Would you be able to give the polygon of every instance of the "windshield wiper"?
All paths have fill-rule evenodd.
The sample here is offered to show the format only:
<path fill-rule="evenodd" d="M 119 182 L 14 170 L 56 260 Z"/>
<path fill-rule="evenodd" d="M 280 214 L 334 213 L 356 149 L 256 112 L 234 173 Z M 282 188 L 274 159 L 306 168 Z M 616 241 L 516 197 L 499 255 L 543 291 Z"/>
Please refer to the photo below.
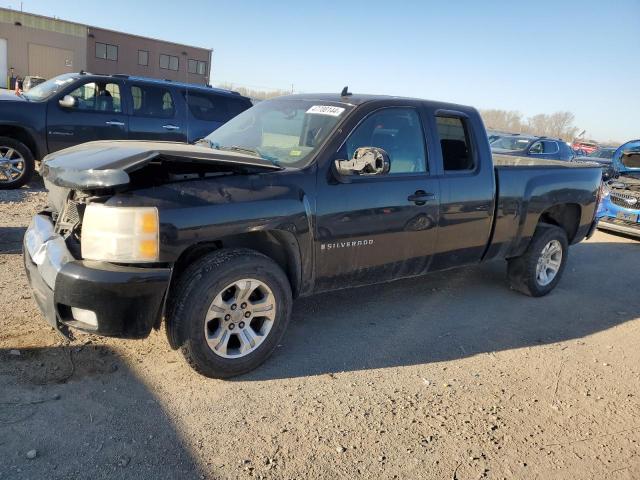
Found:
<path fill-rule="evenodd" d="M 197 145 L 204 145 L 210 148 L 218 150 L 229 151 L 235 151 L 239 152 L 246 153 L 257 158 L 269 161 L 276 166 L 280 166 L 278 158 L 273 156 L 268 155 L 261 152 L 256 149 L 234 145 L 232 146 L 222 146 L 217 142 L 213 142 L 206 138 L 199 139 L 194 143 Z"/>

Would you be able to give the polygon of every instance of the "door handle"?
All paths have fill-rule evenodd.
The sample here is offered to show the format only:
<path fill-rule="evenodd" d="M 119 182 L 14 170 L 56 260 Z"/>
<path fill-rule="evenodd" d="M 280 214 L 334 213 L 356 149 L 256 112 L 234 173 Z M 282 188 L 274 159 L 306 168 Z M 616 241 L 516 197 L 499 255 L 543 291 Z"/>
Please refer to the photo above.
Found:
<path fill-rule="evenodd" d="M 179 130 L 180 128 L 180 127 L 175 125 L 170 124 L 164 125 L 161 127 L 167 130 Z"/>
<path fill-rule="evenodd" d="M 408 201 L 414 202 L 417 205 L 423 205 L 429 200 L 433 200 L 436 196 L 432 193 L 426 192 L 422 190 L 418 190 L 413 194 L 407 197 Z"/>
<path fill-rule="evenodd" d="M 106 121 L 105 124 L 111 126 L 125 126 L 125 124 L 124 122 L 116 121 Z"/>

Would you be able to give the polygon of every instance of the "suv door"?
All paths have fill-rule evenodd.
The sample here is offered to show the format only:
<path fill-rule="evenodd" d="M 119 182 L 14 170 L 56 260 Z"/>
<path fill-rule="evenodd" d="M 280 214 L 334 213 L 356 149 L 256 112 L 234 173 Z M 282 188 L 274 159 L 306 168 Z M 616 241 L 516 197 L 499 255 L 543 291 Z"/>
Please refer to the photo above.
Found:
<path fill-rule="evenodd" d="M 390 157 L 391 168 L 388 174 L 371 176 L 357 175 L 342 178 L 333 170 L 326 176 L 318 175 L 318 187 L 316 235 L 316 289 L 335 289 L 345 285 L 364 284 L 420 274 L 428 271 L 431 256 L 434 251 L 438 221 L 438 203 L 440 192 L 438 179 L 430 175 L 422 120 L 418 106 L 385 107 L 368 113 L 347 137 L 332 159 L 351 159 L 358 147 L 378 147 L 384 149 Z"/>
<path fill-rule="evenodd" d="M 168 86 L 148 84 L 143 82 L 128 82 L 127 89 L 130 97 L 131 107 L 131 115 L 129 121 L 129 138 L 141 140 L 166 141 L 185 142 L 187 138 L 184 123 L 185 113 L 186 108 L 176 94 L 176 90 Z"/>
<path fill-rule="evenodd" d="M 47 107 L 47 140 L 49 151 L 51 152 L 89 141 L 115 139 L 126 139 L 128 135 L 128 120 L 122 99 L 123 82 L 113 79 L 87 79 L 67 89 L 49 101 Z M 66 95 L 71 95 L 75 100 L 75 105 L 71 107 L 62 107 L 58 101 Z"/>

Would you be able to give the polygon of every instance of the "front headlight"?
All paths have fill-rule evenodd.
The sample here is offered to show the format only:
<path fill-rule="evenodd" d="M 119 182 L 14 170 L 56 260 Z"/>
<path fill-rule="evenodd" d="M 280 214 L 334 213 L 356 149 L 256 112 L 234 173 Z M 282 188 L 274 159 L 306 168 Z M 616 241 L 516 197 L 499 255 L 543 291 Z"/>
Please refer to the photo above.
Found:
<path fill-rule="evenodd" d="M 96 204 L 89 204 L 85 210 L 82 224 L 81 243 L 81 252 L 84 259 L 127 263 L 154 262 L 158 261 L 159 247 L 159 227 L 158 210 L 154 207 L 112 207 Z"/>

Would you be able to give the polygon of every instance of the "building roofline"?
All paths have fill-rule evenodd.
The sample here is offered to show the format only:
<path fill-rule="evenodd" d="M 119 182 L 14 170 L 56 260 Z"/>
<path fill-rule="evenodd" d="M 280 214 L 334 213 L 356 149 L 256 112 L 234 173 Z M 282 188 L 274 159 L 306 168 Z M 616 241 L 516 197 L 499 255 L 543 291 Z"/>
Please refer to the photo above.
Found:
<path fill-rule="evenodd" d="M 97 29 L 108 32 L 121 34 L 142 39 L 165 43 L 174 45 L 184 47 L 202 50 L 210 52 L 213 52 L 213 49 L 171 41 L 166 40 L 157 38 L 125 32 L 117 30 L 110 29 L 97 26 L 88 25 L 84 25 L 88 28 L 88 33 L 91 33 L 91 29 Z"/>
<path fill-rule="evenodd" d="M 88 25 L 77 22 L 61 19 L 61 18 L 44 15 L 18 10 L 12 8 L 0 7 L 0 10 L 34 17 L 37 17 L 49 20 L 58 21 L 65 23 L 71 24 L 84 27 Z"/>
<path fill-rule="evenodd" d="M 83 27 L 87 28 L 87 34 L 91 33 L 89 29 L 97 29 L 113 33 L 121 34 L 142 39 L 165 43 L 183 47 L 191 48 L 208 51 L 208 52 L 212 53 L 214 49 L 170 41 L 157 38 L 120 31 L 77 22 L 35 13 L 27 12 L 10 8 L 0 7 L 0 11 L 4 11 L 9 12 L 56 21 Z"/>

